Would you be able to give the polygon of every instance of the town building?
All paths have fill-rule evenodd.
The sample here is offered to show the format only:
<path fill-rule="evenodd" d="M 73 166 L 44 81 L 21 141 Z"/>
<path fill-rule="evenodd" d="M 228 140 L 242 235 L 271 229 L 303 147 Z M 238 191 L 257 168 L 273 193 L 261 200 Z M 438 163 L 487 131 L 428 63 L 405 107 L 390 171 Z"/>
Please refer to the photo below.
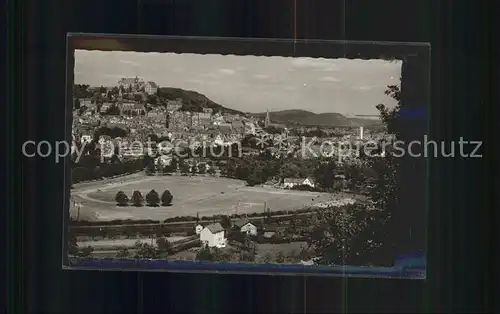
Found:
<path fill-rule="evenodd" d="M 286 188 L 292 188 L 296 186 L 306 185 L 314 188 L 315 187 L 315 183 L 313 179 L 311 178 L 285 178 L 283 183 L 283 187 Z"/>
<path fill-rule="evenodd" d="M 257 234 L 257 227 L 253 224 L 246 218 L 233 222 L 233 226 L 236 228 L 242 233 L 244 233 L 248 235 L 256 236 Z"/>
<path fill-rule="evenodd" d="M 200 233 L 200 240 L 203 246 L 214 247 L 221 248 L 226 246 L 227 240 L 225 237 L 225 231 L 220 223 L 215 223 L 209 225 L 202 229 Z"/>
<path fill-rule="evenodd" d="M 197 224 L 195 227 L 195 232 L 198 236 L 200 234 L 204 227 L 200 224 Z"/>
<path fill-rule="evenodd" d="M 158 85 L 154 82 L 150 81 L 145 84 L 145 88 L 144 89 L 146 94 L 149 95 L 154 95 L 156 94 L 158 89 Z"/>

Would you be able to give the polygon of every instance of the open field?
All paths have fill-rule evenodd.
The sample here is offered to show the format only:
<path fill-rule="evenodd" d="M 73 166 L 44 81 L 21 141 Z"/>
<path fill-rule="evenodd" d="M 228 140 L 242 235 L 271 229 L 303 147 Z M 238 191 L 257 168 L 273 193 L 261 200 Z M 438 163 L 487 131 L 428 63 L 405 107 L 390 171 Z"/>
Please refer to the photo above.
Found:
<path fill-rule="evenodd" d="M 257 253 L 260 257 L 268 253 L 272 255 L 275 255 L 281 252 L 285 255 L 287 255 L 293 252 L 298 253 L 304 248 L 307 248 L 307 242 L 289 242 L 291 243 L 271 244 L 256 244 L 257 248 Z"/>
<path fill-rule="evenodd" d="M 134 247 L 137 241 L 154 245 L 156 245 L 156 239 L 149 239 L 145 238 L 143 239 L 123 239 L 109 240 L 109 239 L 94 241 L 79 241 L 77 246 L 81 247 L 92 246 L 96 250 L 111 250 L 115 248 L 124 247 Z M 187 237 L 168 237 L 167 240 L 172 243 L 185 239 Z"/>
<path fill-rule="evenodd" d="M 207 177 L 161 176 L 143 177 L 135 175 L 133 180 L 125 178 L 120 181 L 100 184 L 94 182 L 83 187 L 75 185 L 71 193 L 73 198 L 82 204 L 80 211 L 80 219 L 99 221 L 122 219 L 142 219 L 163 220 L 170 217 L 183 216 L 209 216 L 219 214 L 227 215 L 260 212 L 264 212 L 264 204 L 273 211 L 284 210 L 296 210 L 319 203 L 334 199 L 332 194 L 312 192 L 283 190 L 271 188 L 251 187 L 246 187 L 244 181 L 226 178 Z M 154 188 L 160 195 L 166 189 L 170 190 L 173 196 L 173 205 L 166 207 L 135 207 L 131 206 L 123 207 L 116 206 L 114 199 L 117 192 L 122 191 L 131 196 L 134 190 L 139 190 L 145 195 Z M 71 216 L 76 216 L 73 211 Z"/>

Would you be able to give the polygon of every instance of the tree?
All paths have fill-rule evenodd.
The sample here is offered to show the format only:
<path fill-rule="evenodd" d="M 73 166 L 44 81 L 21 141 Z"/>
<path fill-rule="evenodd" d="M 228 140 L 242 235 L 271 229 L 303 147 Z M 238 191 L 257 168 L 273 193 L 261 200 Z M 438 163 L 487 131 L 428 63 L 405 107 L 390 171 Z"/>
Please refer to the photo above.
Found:
<path fill-rule="evenodd" d="M 308 245 L 314 249 L 319 264 L 329 265 L 334 264 L 343 264 L 364 266 L 369 263 L 373 250 L 379 246 L 377 239 L 373 235 L 366 231 L 369 224 L 376 216 L 376 211 L 370 211 L 366 206 L 355 204 L 341 207 L 331 207 L 318 212 L 318 213 L 310 218 L 306 225 L 310 226 L 308 232 Z"/>
<path fill-rule="evenodd" d="M 205 174 L 206 172 L 206 164 L 202 163 L 198 165 L 198 170 L 199 174 Z"/>
<path fill-rule="evenodd" d="M 134 190 L 131 200 L 133 205 L 137 207 L 143 206 L 144 198 L 141 192 L 137 190 L 135 192 Z"/>
<path fill-rule="evenodd" d="M 146 195 L 146 199 L 147 205 L 152 207 L 156 207 L 158 206 L 160 202 L 160 198 L 158 193 L 153 189 Z"/>
<path fill-rule="evenodd" d="M 194 174 L 198 173 L 198 165 L 193 165 L 191 168 L 191 173 Z"/>
<path fill-rule="evenodd" d="M 148 243 L 142 243 L 142 242 L 138 240 L 135 245 L 136 252 L 135 257 L 135 258 L 142 259 L 153 259 L 157 257 L 157 252 L 156 248 L 152 245 Z"/>
<path fill-rule="evenodd" d="M 156 171 L 156 169 L 154 164 L 151 160 L 146 166 L 146 169 L 145 170 L 147 175 L 154 175 L 154 174 Z"/>
<path fill-rule="evenodd" d="M 285 256 L 283 252 L 281 251 L 279 251 L 276 256 L 276 263 L 284 263 L 285 259 Z"/>
<path fill-rule="evenodd" d="M 178 167 L 178 162 L 176 158 L 172 158 L 171 162 L 170 163 L 170 168 L 171 172 L 176 172 Z"/>
<path fill-rule="evenodd" d="M 198 252 L 196 256 L 196 260 L 203 261 L 211 261 L 215 258 L 214 257 L 209 248 L 207 247 L 209 246 L 205 246 Z"/>
<path fill-rule="evenodd" d="M 69 230 L 68 235 L 68 253 L 71 255 L 77 255 L 79 251 L 78 246 L 77 239 L 75 235 L 71 232 Z"/>
<path fill-rule="evenodd" d="M 332 188 L 332 186 L 334 182 L 336 166 L 335 162 L 332 160 L 328 162 L 320 164 L 316 170 L 314 174 L 314 178 L 319 185 L 323 188 L 328 189 Z"/>
<path fill-rule="evenodd" d="M 173 196 L 169 190 L 165 190 L 162 195 L 161 198 L 162 206 L 170 206 L 172 204 Z"/>
<path fill-rule="evenodd" d="M 122 191 L 119 191 L 116 195 L 115 199 L 119 206 L 127 206 L 129 201 L 129 199 L 127 195 Z"/>
<path fill-rule="evenodd" d="M 223 215 L 220 221 L 221 226 L 225 229 L 226 229 L 226 230 L 231 228 L 232 222 L 231 224 L 231 220 L 228 216 L 224 215 L 224 217 Z"/>
<path fill-rule="evenodd" d="M 210 167 L 207 172 L 208 174 L 214 176 L 216 174 L 216 170 L 212 167 Z"/>
<path fill-rule="evenodd" d="M 241 251 L 239 255 L 239 261 L 244 262 L 254 262 L 255 260 L 255 253 L 250 251 Z"/>
<path fill-rule="evenodd" d="M 79 110 L 80 109 L 80 105 L 81 105 L 80 101 L 77 97 L 74 101 L 74 108 L 75 110 Z"/>
<path fill-rule="evenodd" d="M 180 170 L 182 175 L 187 175 L 190 171 L 190 167 L 187 163 L 183 163 L 182 165 L 181 163 Z"/>
<path fill-rule="evenodd" d="M 123 248 L 119 250 L 116 257 L 119 258 L 126 258 L 130 256 L 130 253 L 128 249 L 127 248 Z"/>
<path fill-rule="evenodd" d="M 266 264 L 268 264 L 272 262 L 273 257 L 271 253 L 267 252 L 264 256 L 262 262 Z"/>
<path fill-rule="evenodd" d="M 156 243 L 160 252 L 163 253 L 171 254 L 172 252 L 172 246 L 168 239 L 164 237 L 159 237 L 161 238 L 157 238 Z"/>
<path fill-rule="evenodd" d="M 79 253 L 79 256 L 82 257 L 89 257 L 92 253 L 94 250 L 92 246 L 88 246 L 83 248 L 82 248 Z"/>

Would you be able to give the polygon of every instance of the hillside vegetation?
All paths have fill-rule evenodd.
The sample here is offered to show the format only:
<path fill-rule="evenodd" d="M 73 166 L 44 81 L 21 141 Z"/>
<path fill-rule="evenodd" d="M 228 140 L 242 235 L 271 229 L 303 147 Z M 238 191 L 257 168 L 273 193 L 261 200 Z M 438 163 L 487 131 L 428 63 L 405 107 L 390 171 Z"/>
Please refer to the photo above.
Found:
<path fill-rule="evenodd" d="M 304 110 L 284 110 L 280 111 L 270 112 L 271 120 L 273 123 L 302 125 L 305 126 L 350 126 L 354 127 L 361 126 L 381 126 L 382 122 L 379 120 L 375 120 L 359 118 L 350 118 L 338 113 L 325 113 L 317 114 Z M 261 119 L 265 118 L 266 113 L 251 114 Z"/>
<path fill-rule="evenodd" d="M 221 113 L 228 113 L 246 115 L 239 111 L 227 108 L 211 100 L 204 95 L 194 91 L 181 89 L 182 88 L 163 87 L 158 89 L 158 96 L 160 99 L 171 100 L 181 99 L 183 104 L 181 111 L 203 112 L 203 108 L 212 108 L 214 113 L 220 112 Z"/>

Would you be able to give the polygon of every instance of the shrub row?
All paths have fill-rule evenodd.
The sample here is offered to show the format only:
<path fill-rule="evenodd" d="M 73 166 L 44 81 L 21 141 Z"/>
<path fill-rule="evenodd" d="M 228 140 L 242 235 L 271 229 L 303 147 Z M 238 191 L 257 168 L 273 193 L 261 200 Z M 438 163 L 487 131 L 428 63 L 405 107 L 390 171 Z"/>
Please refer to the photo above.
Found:
<path fill-rule="evenodd" d="M 143 224 L 159 224 L 160 222 L 161 221 L 145 219 L 147 220 L 135 220 L 128 219 L 124 220 L 120 220 L 102 221 L 95 222 L 93 221 L 72 220 L 71 222 L 71 226 L 85 226 L 102 225 L 106 226 L 107 225 L 123 225 L 138 224 L 136 225 Z"/>
<path fill-rule="evenodd" d="M 147 194 L 145 198 L 143 196 L 141 192 L 137 190 L 133 192 L 132 196 L 130 198 L 122 191 L 117 192 L 115 199 L 119 206 L 126 206 L 130 204 L 134 206 L 143 206 L 144 200 L 148 206 L 156 207 L 160 205 L 167 206 L 171 205 L 173 197 L 169 190 L 165 190 L 160 198 L 159 194 L 153 189 Z"/>

